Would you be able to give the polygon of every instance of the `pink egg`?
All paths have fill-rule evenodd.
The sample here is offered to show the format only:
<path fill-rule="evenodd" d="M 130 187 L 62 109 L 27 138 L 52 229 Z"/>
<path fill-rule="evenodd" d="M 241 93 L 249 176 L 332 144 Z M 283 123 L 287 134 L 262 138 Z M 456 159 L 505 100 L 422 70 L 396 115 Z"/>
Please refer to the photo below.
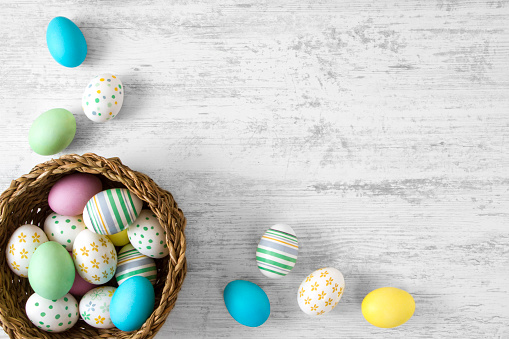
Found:
<path fill-rule="evenodd" d="M 99 178 L 91 174 L 79 173 L 75 173 L 64 177 L 55 183 L 51 189 L 48 198 L 48 202 L 51 209 L 56 213 L 67 216 L 76 216 L 83 213 L 86 204 L 89 200 L 91 198 L 102 190 L 102 184 Z"/>
<path fill-rule="evenodd" d="M 75 277 L 75 279 L 72 287 L 69 292 L 70 293 L 74 296 L 82 296 L 88 292 L 90 290 L 98 286 L 88 283 L 76 272 Z"/>

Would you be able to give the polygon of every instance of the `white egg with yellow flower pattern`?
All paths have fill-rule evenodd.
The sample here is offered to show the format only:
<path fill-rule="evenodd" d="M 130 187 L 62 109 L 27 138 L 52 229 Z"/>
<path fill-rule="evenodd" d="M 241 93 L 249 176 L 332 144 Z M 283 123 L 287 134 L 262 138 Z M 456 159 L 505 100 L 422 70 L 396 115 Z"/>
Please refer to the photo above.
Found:
<path fill-rule="evenodd" d="M 90 283 L 98 285 L 108 282 L 115 274 L 117 263 L 117 257 L 114 245 L 107 236 L 95 233 L 85 229 L 77 235 L 74 241 L 72 255 L 75 266 L 78 273 L 84 280 Z"/>
<path fill-rule="evenodd" d="M 111 286 L 101 286 L 88 291 L 82 298 L 79 304 L 79 310 L 81 318 L 92 327 L 99 328 L 113 328 L 114 326 L 111 320 L 109 309 L 110 303 L 116 288 Z"/>
<path fill-rule="evenodd" d="M 36 248 L 41 244 L 48 241 L 48 238 L 40 227 L 33 225 L 28 224 L 18 227 L 12 234 L 7 244 L 6 253 L 6 258 L 9 268 L 17 275 L 21 277 L 28 277 L 28 270 L 29 262 Z"/>
<path fill-rule="evenodd" d="M 344 277 L 340 271 L 331 267 L 322 268 L 315 271 L 306 277 L 299 287 L 297 297 L 299 306 L 303 312 L 309 315 L 314 316 L 325 314 L 335 308 L 344 292 L 345 284 Z"/>

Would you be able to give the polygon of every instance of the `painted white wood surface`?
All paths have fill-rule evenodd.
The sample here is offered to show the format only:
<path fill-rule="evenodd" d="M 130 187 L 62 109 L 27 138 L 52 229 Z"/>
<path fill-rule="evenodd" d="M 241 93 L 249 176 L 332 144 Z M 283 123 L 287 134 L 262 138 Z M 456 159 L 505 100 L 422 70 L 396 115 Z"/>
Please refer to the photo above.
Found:
<path fill-rule="evenodd" d="M 40 113 L 59 106 L 73 111 L 78 123 L 77 137 L 65 153 L 93 152 L 105 156 L 118 156 L 131 168 L 144 172 L 173 193 L 188 218 L 188 274 L 177 303 L 158 337 L 193 338 L 327 338 L 509 338 L 509 154 L 506 144 L 509 133 L 509 4 L 507 0 L 369 1 L 362 0 L 252 1 L 8 1 L 0 5 L 0 186 L 6 188 L 11 180 L 29 171 L 32 166 L 50 158 L 33 154 L 26 140 L 31 121 Z M 268 281 L 256 268 L 254 257 L 255 246 L 266 228 L 280 221 L 294 226 L 302 247 L 297 265 L 289 276 L 279 281 Z M 346 281 L 346 293 L 335 311 L 319 318 L 310 318 L 299 310 L 295 296 L 301 280 L 314 269 L 330 265 L 342 270 Z M 376 329 L 363 319 L 359 305 L 369 290 L 384 286 L 399 286 L 414 295 L 418 309 L 406 325 L 390 330 Z M 256 330 L 238 325 L 223 307 L 222 290 L 229 281 L 242 278 L 258 283 L 271 299 L 272 313 L 266 324 Z M 92 124 L 81 111 L 80 96 L 90 78 L 107 70 L 119 75 L 127 89 L 124 106 L 118 118 L 106 124 Z M 52 59 L 45 45 L 45 25 L 56 15 L 68 16 L 82 29 L 90 48 L 85 64 L 75 69 L 63 68 Z"/>

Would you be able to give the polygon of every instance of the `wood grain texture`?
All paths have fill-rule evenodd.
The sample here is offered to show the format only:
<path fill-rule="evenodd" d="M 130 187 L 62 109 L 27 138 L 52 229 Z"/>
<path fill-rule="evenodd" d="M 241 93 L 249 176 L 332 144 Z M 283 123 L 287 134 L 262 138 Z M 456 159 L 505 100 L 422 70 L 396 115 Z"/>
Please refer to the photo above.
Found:
<path fill-rule="evenodd" d="M 509 137 L 509 1 L 444 0 L 382 1 L 350 0 L 298 1 L 157 1 L 3 1 L 0 11 L 0 61 L 1 143 L 0 183 L 2 187 L 47 158 L 32 153 L 26 140 L 30 123 L 38 114 L 55 107 L 65 107 L 75 114 L 78 125 L 77 137 L 65 153 L 94 152 L 103 156 L 119 156 L 125 164 L 152 177 L 161 186 L 171 191 L 188 218 L 187 231 L 189 272 L 177 303 L 157 338 L 275 338 L 283 335 L 289 338 L 509 338 L 509 234 L 509 154 L 505 143 Z M 290 224 L 298 234 L 301 248 L 297 265 L 290 275 L 279 281 L 268 281 L 258 270 L 253 257 L 257 242 L 267 227 L 279 222 Z M 346 292 L 336 310 L 319 318 L 309 318 L 297 308 L 297 287 L 307 274 L 322 266 L 334 266 L 345 274 Z M 365 322 L 360 311 L 361 300 L 372 289 L 389 285 L 407 290 L 416 298 L 416 314 L 406 325 L 390 330 L 377 329 Z M 247 279 L 259 284 L 270 298 L 273 313 L 265 325 L 255 329 L 239 326 L 227 313 L 222 298 L 223 287 L 233 279 Z M 117 119 L 105 124 L 93 124 L 81 111 L 81 94 L 91 77 L 106 71 L 117 73 L 126 87 L 124 106 Z M 68 16 L 82 29 L 90 50 L 83 66 L 68 70 L 54 62 L 45 45 L 45 27 L 56 15 Z"/>

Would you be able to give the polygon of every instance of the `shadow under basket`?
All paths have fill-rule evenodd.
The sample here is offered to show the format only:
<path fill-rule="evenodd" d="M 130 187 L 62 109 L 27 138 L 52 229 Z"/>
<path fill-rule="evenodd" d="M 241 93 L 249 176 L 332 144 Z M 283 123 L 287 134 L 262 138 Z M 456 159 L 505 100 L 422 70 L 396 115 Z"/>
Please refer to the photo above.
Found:
<path fill-rule="evenodd" d="M 29 173 L 13 181 L 10 186 L 0 197 L 0 324 L 8 335 L 13 338 L 152 338 L 163 325 L 167 317 L 174 306 L 187 271 L 185 252 L 187 247 L 184 232 L 187 220 L 169 192 L 160 188 L 154 181 L 144 174 L 133 170 L 122 164 L 119 158 L 106 159 L 90 152 L 81 156 L 74 154 L 66 155 L 35 166 Z M 93 328 L 80 319 L 72 329 L 59 333 L 42 331 L 32 324 L 25 314 L 25 303 L 33 291 L 27 279 L 19 277 L 13 273 L 7 265 L 5 251 L 10 237 L 16 228 L 24 224 L 34 224 L 42 227 L 45 219 L 52 212 L 48 205 L 47 197 L 53 184 L 63 176 L 79 172 L 97 175 L 103 183 L 103 189 L 125 187 L 138 196 L 144 202 L 144 208 L 151 209 L 166 232 L 166 241 L 170 254 L 164 258 L 155 260 L 157 267 L 157 280 L 154 286 L 155 292 L 155 310 L 138 331 L 124 332 L 115 328 L 107 329 Z"/>

